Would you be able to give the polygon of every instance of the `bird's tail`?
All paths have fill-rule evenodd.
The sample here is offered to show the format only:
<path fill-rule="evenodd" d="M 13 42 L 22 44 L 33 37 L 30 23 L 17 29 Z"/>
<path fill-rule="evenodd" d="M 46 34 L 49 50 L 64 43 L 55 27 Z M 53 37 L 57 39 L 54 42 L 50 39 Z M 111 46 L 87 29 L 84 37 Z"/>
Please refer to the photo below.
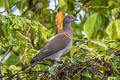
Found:
<path fill-rule="evenodd" d="M 38 54 L 31 59 L 30 62 L 32 64 L 39 62 L 39 61 L 43 59 L 41 58 L 40 57 L 40 53 Z"/>

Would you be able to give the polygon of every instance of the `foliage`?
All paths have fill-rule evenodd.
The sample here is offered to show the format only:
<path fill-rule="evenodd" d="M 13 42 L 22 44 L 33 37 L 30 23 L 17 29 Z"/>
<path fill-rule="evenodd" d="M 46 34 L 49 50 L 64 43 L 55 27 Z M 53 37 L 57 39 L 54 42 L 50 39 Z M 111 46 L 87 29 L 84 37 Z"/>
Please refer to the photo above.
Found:
<path fill-rule="evenodd" d="M 66 79 L 73 80 L 120 80 L 120 0 L 53 0 L 0 0 L 0 78 L 4 80 L 4 79 L 9 80 L 27 80 L 31 79 L 34 80 L 38 79 L 45 80 L 68 80 Z M 42 61 L 33 68 L 30 66 L 30 59 L 37 54 L 42 47 L 49 41 L 48 39 L 56 34 L 58 30 L 55 23 L 55 15 L 60 11 L 73 15 L 79 19 L 79 22 L 72 22 L 72 28 L 74 33 L 73 38 L 73 46 L 70 52 L 70 56 L 65 56 L 61 58 L 62 63 L 56 63 L 51 66 L 52 62 L 50 61 Z M 53 1 L 55 5 L 55 9 L 49 9 L 51 1 Z M 31 71 L 30 68 L 31 67 Z"/>

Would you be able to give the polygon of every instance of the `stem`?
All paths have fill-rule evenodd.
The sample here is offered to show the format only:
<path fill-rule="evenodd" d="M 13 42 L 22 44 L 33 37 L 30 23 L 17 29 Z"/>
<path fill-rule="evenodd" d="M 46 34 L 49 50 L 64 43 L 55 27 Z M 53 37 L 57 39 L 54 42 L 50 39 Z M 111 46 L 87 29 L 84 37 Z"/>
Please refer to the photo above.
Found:
<path fill-rule="evenodd" d="M 11 14 L 10 6 L 9 5 L 8 0 L 5 0 L 5 1 L 7 8 L 6 7 L 8 14 Z"/>
<path fill-rule="evenodd" d="M 80 39 L 74 38 L 70 36 L 65 32 L 64 31 L 62 32 L 66 35 L 65 36 L 73 40 L 86 41 L 98 41 L 111 42 L 120 42 L 116 40 L 107 40 L 95 39 L 90 40 Z"/>
<path fill-rule="evenodd" d="M 11 45 L 5 53 L 0 62 L 2 63 L 2 62 L 8 54 L 12 49 L 13 45 L 12 47 Z"/>
<path fill-rule="evenodd" d="M 2 78 L 1 70 L 0 73 L 0 80 L 4 80 Z"/>

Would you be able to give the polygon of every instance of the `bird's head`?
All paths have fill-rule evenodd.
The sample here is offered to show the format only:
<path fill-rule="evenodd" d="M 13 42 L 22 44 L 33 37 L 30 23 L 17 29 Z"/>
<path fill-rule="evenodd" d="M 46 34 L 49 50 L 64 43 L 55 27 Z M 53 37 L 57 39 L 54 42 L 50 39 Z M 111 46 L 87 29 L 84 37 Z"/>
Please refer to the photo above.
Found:
<path fill-rule="evenodd" d="M 64 21 L 65 23 L 69 23 L 73 21 L 78 20 L 72 15 L 67 15 L 66 17 L 65 15 Z"/>

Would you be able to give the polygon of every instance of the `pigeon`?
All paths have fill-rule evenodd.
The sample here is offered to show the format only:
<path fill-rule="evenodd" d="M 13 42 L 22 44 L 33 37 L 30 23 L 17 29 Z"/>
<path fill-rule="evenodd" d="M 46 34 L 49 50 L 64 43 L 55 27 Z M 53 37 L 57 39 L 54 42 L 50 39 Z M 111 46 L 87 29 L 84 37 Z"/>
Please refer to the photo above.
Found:
<path fill-rule="evenodd" d="M 30 63 L 33 64 L 34 64 L 42 60 L 51 59 L 49 60 L 59 61 L 61 56 L 65 55 L 67 53 L 71 50 L 72 46 L 72 36 L 73 32 L 72 31 L 71 22 L 76 21 L 74 20 L 78 20 L 72 15 L 67 15 L 64 17 L 63 24 L 63 31 L 57 34 L 43 47 L 38 54 L 31 59 Z"/>

